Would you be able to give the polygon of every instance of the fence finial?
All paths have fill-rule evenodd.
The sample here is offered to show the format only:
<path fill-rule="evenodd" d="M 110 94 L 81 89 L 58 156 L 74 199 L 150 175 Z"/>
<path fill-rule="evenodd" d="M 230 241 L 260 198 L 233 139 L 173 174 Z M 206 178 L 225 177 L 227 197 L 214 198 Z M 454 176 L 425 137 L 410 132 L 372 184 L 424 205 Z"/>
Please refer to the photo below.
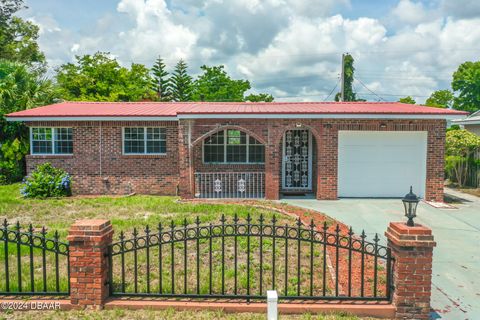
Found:
<path fill-rule="evenodd" d="M 340 228 L 338 223 L 336 226 L 335 232 L 338 234 L 340 233 Z"/>
<path fill-rule="evenodd" d="M 302 222 L 300 218 L 297 218 L 297 219 L 296 223 L 298 228 L 300 228 L 302 226 Z"/>
<path fill-rule="evenodd" d="M 348 234 L 350 237 L 354 234 L 353 230 L 354 229 L 350 226 Z"/>

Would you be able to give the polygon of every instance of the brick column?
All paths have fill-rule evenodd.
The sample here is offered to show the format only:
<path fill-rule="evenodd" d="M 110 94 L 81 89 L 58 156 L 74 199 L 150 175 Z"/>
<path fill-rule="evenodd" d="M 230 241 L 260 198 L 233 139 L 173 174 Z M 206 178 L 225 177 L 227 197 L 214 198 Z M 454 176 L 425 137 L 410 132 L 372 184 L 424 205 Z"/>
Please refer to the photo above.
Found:
<path fill-rule="evenodd" d="M 428 131 L 427 156 L 426 188 L 425 193 L 425 199 L 429 201 L 442 202 L 444 201 L 444 177 L 445 155 L 446 124 L 446 120 L 437 120 L 433 126 Z"/>
<path fill-rule="evenodd" d="M 108 246 L 112 241 L 113 230 L 109 220 L 97 219 L 99 220 L 77 220 L 70 228 L 68 237 L 70 254 L 69 258 L 70 264 L 70 297 L 72 305 L 78 305 L 86 307 L 101 308 L 105 299 L 109 296 L 108 283 L 108 259 L 105 255 L 107 252 Z"/>
<path fill-rule="evenodd" d="M 280 166 L 282 159 L 279 151 L 277 146 L 273 144 L 268 144 L 265 149 L 265 198 L 269 200 L 275 200 L 279 199 L 280 195 Z"/>
<path fill-rule="evenodd" d="M 432 276 L 432 266 L 433 248 L 436 244 L 430 228 L 417 224 L 413 227 L 408 227 L 404 222 L 391 222 L 385 234 L 388 240 L 388 246 L 391 250 L 392 256 L 394 258 L 393 281 L 394 290 L 392 302 L 396 307 L 396 319 L 429 319 Z"/>
<path fill-rule="evenodd" d="M 184 198 L 194 198 L 194 171 L 192 167 L 192 161 L 193 163 L 192 154 L 193 151 L 191 145 L 191 132 L 193 124 L 190 120 L 180 120 L 179 123 L 178 131 L 179 173 L 179 195 Z"/>

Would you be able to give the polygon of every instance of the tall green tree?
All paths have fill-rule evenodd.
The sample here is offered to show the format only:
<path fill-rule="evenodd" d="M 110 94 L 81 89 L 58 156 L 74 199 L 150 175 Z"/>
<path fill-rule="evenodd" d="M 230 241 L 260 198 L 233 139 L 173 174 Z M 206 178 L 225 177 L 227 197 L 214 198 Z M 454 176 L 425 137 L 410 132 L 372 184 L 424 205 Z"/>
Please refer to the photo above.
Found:
<path fill-rule="evenodd" d="M 120 66 L 117 60 L 109 56 L 108 53 L 97 52 L 93 55 L 76 56 L 76 62 L 64 64 L 57 69 L 56 79 L 62 98 L 69 100 L 102 101 L 132 101 L 151 100 L 155 99 L 155 93 L 151 88 L 152 79 L 147 68 L 143 65 L 139 64 L 132 64 L 130 69 Z"/>
<path fill-rule="evenodd" d="M 455 109 L 462 110 L 470 112 L 474 112 L 480 109 L 480 61 L 473 62 L 467 61 L 460 65 L 453 75 L 453 79 L 451 84 L 452 88 L 456 94 L 453 105 Z"/>
<path fill-rule="evenodd" d="M 197 101 L 243 101 L 245 92 L 250 89 L 250 83 L 246 80 L 233 80 L 226 72 L 223 65 L 209 67 L 204 64 L 201 68 L 203 72 L 196 80 L 194 83 L 194 88 L 192 96 L 192 100 Z"/>
<path fill-rule="evenodd" d="M 17 11 L 24 7 L 23 1 L 19 0 L 0 0 L 0 59 L 9 60 L 24 63 L 31 67 L 35 67 L 40 73 L 46 70 L 46 62 L 44 54 L 41 51 L 37 42 L 39 35 L 39 28 L 31 22 L 22 19 L 14 15 Z"/>
<path fill-rule="evenodd" d="M 244 98 L 245 101 L 256 102 L 272 102 L 274 101 L 274 97 L 270 94 L 262 93 L 258 94 L 250 94 Z"/>
<path fill-rule="evenodd" d="M 193 81 L 191 76 L 188 73 L 188 66 L 186 62 L 181 59 L 176 65 L 170 79 L 170 90 L 173 101 L 191 101 Z"/>
<path fill-rule="evenodd" d="M 434 91 L 426 101 L 425 105 L 433 107 L 444 108 L 446 108 L 451 107 L 454 99 L 453 93 L 449 90 L 436 90 L 438 91 Z"/>
<path fill-rule="evenodd" d="M 23 0 L 0 0 L 0 23 L 4 23 L 4 22 L 9 20 L 16 12 L 25 7 L 24 2 Z"/>
<path fill-rule="evenodd" d="M 354 92 L 353 85 L 355 68 L 354 67 L 354 61 L 353 57 L 349 54 L 345 54 L 344 59 L 344 71 L 343 69 L 344 76 L 344 101 L 357 101 L 356 93 Z M 335 101 L 341 101 L 341 91 L 335 95 Z"/>
<path fill-rule="evenodd" d="M 170 80 L 168 77 L 169 73 L 166 70 L 166 66 L 163 61 L 163 59 L 159 56 L 156 61 L 151 70 L 152 78 L 152 90 L 156 92 L 158 101 L 171 101 L 170 90 L 171 92 L 170 84 Z"/>
<path fill-rule="evenodd" d="M 24 157 L 28 150 L 28 131 L 26 127 L 23 123 L 13 122 L 7 122 L 4 115 L 13 112 L 32 108 L 38 106 L 52 103 L 57 96 L 51 81 L 41 76 L 36 72 L 32 71 L 30 67 L 21 63 L 4 60 L 0 60 L 0 183 L 13 182 L 21 179 L 25 171 Z"/>
<path fill-rule="evenodd" d="M 411 96 L 407 96 L 402 98 L 401 98 L 397 101 L 401 103 L 412 104 L 416 104 L 416 102 Z"/>

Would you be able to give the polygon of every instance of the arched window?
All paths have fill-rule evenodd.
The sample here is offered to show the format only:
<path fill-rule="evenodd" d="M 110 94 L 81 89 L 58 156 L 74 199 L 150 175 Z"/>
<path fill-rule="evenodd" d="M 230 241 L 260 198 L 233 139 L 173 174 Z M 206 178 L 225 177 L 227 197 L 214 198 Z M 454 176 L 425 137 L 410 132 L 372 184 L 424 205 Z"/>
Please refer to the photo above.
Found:
<path fill-rule="evenodd" d="M 265 151 L 265 147 L 257 140 L 244 132 L 234 129 L 227 129 L 218 132 L 206 138 L 203 143 L 203 157 L 204 163 L 264 163 Z"/>

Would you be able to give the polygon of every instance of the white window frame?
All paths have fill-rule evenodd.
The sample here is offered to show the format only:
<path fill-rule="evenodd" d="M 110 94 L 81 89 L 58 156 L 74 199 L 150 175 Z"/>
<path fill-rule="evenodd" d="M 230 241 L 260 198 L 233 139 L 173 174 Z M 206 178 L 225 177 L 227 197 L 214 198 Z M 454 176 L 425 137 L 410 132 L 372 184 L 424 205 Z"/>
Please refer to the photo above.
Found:
<path fill-rule="evenodd" d="M 167 151 L 163 153 L 147 153 L 147 129 L 150 128 L 158 128 L 163 129 L 166 131 L 165 127 L 151 127 L 153 126 L 145 127 L 140 127 L 134 126 L 136 127 L 123 127 L 122 130 L 122 155 L 128 156 L 131 155 L 135 156 L 136 155 L 166 155 Z M 142 153 L 126 153 L 125 150 L 125 129 L 127 128 L 143 128 L 144 130 L 144 152 Z M 166 132 L 165 133 L 165 150 L 168 150 L 167 141 L 167 132 Z"/>
<path fill-rule="evenodd" d="M 211 135 L 203 140 L 202 143 L 202 162 L 205 164 L 261 164 L 265 164 L 265 161 L 261 162 L 249 162 L 249 148 L 250 144 L 249 139 L 251 136 L 247 133 L 239 129 L 223 129 L 225 130 L 220 130 L 212 134 L 216 134 L 222 131 L 224 132 L 224 141 L 223 145 L 224 153 L 223 152 L 224 157 L 224 161 L 222 162 L 205 162 L 205 140 L 211 136 Z M 246 162 L 228 162 L 227 159 L 228 134 L 227 131 L 229 130 L 234 130 L 242 132 L 246 134 L 246 144 L 241 144 L 246 146 Z M 255 144 L 255 146 L 263 146 L 265 151 L 265 145 L 263 144 Z M 258 141 L 255 137 L 252 136 L 252 138 Z M 221 146 L 218 143 L 217 146 Z"/>
<path fill-rule="evenodd" d="M 69 156 L 73 155 L 73 144 L 72 147 L 72 153 L 57 153 L 55 152 L 56 146 L 55 131 L 57 129 L 72 129 L 72 145 L 73 143 L 73 138 L 74 134 L 73 129 L 72 127 L 40 127 L 36 126 L 34 127 L 29 127 L 30 149 L 30 155 L 37 156 L 53 155 L 58 156 Z M 52 152 L 50 153 L 33 153 L 33 129 L 39 128 L 52 129 Z"/>

